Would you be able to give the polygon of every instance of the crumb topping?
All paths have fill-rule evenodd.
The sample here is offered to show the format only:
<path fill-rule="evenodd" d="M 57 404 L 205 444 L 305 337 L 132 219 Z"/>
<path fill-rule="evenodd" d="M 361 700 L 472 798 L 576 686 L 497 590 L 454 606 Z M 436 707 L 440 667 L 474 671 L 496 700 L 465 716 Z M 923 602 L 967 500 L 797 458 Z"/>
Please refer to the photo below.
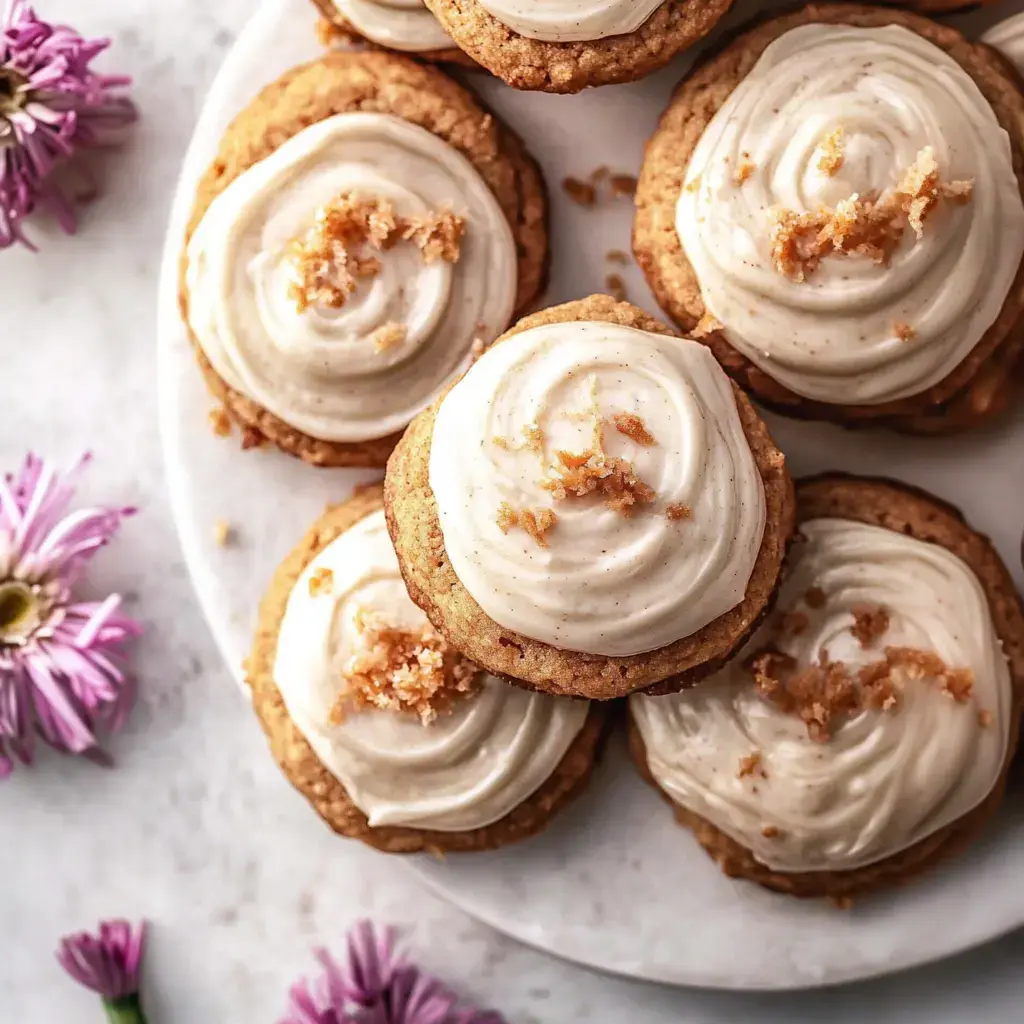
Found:
<path fill-rule="evenodd" d="M 591 207 L 596 204 L 597 196 L 596 189 L 593 184 L 571 177 L 565 177 L 562 183 L 563 189 L 571 200 L 582 206 Z"/>
<path fill-rule="evenodd" d="M 458 261 L 466 221 L 449 210 L 434 212 L 423 218 L 404 218 L 397 215 L 392 204 L 381 197 L 362 197 L 346 191 L 318 211 L 313 227 L 289 243 L 285 255 L 292 277 L 289 294 L 300 314 L 314 304 L 331 309 L 341 309 L 361 281 L 380 274 L 382 263 L 373 253 L 388 250 L 401 241 L 410 241 L 419 248 L 425 262 L 430 263 L 440 259 L 453 263 Z"/>
<path fill-rule="evenodd" d="M 840 126 L 830 133 L 822 140 L 821 147 L 822 154 L 817 162 L 818 169 L 828 176 L 834 176 L 842 167 L 844 160 L 843 130 Z"/>
<path fill-rule="evenodd" d="M 900 341 L 905 342 L 912 340 L 916 333 L 914 329 L 907 323 L 898 321 L 893 324 L 893 330 L 895 335 Z"/>
<path fill-rule="evenodd" d="M 890 618 L 888 610 L 880 606 L 869 606 L 861 605 L 853 608 L 854 623 L 849 630 L 864 648 L 871 646 L 888 630 L 890 623 Z"/>
<path fill-rule="evenodd" d="M 242 450 L 249 450 L 255 448 L 260 448 L 265 445 L 266 439 L 262 433 L 254 427 L 250 426 L 246 426 L 242 431 L 241 446 Z"/>
<path fill-rule="evenodd" d="M 744 157 L 738 165 L 733 175 L 733 183 L 738 186 L 742 186 L 753 174 L 758 166 L 746 158 L 746 153 Z"/>
<path fill-rule="evenodd" d="M 403 343 L 406 339 L 408 333 L 405 325 L 397 322 L 388 322 L 375 330 L 370 337 L 375 352 L 381 353 Z"/>
<path fill-rule="evenodd" d="M 232 428 L 231 420 L 226 410 L 223 406 L 217 406 L 209 411 L 208 417 L 211 429 L 216 436 L 223 437 L 231 436 Z"/>
<path fill-rule="evenodd" d="M 612 424 L 618 432 L 642 446 L 651 446 L 657 443 L 654 437 L 647 428 L 643 420 L 639 415 L 631 413 L 615 413 L 612 417 Z"/>
<path fill-rule="evenodd" d="M 498 510 L 496 522 L 500 530 L 506 534 L 516 527 L 523 529 L 541 548 L 549 547 L 545 534 L 557 524 L 557 514 L 551 509 L 544 508 L 519 510 L 507 502 L 502 502 Z"/>
<path fill-rule="evenodd" d="M 761 829 L 762 835 L 766 838 L 774 838 L 780 836 L 780 831 L 775 825 L 766 825 Z"/>
<path fill-rule="evenodd" d="M 607 292 L 617 301 L 627 301 L 628 295 L 625 282 L 621 275 L 612 273 L 606 276 L 605 283 Z"/>
<path fill-rule="evenodd" d="M 779 629 L 780 633 L 785 636 L 794 637 L 800 635 L 805 632 L 810 625 L 810 618 L 806 613 L 799 611 L 787 611 L 780 616 Z"/>
<path fill-rule="evenodd" d="M 534 422 L 526 425 L 522 430 L 523 442 L 517 443 L 502 435 L 495 435 L 492 439 L 493 444 L 506 452 L 527 451 L 537 454 L 542 455 L 546 437 L 545 433 L 538 423 Z"/>
<path fill-rule="evenodd" d="M 700 187 L 702 179 L 700 174 L 697 174 L 689 180 L 684 187 L 684 191 L 691 194 L 697 192 Z"/>
<path fill-rule="evenodd" d="M 476 362 L 482 355 L 486 349 L 486 344 L 481 337 L 474 337 L 470 348 L 471 364 Z"/>
<path fill-rule="evenodd" d="M 620 174 L 612 174 L 609 180 L 610 190 L 613 197 L 628 197 L 632 198 L 636 193 L 638 185 L 638 180 L 634 175 L 618 173 Z"/>
<path fill-rule="evenodd" d="M 971 199 L 973 180 L 942 183 L 932 147 L 926 147 L 919 152 L 915 161 L 903 174 L 897 186 L 880 194 L 853 195 L 831 208 L 822 206 L 815 212 L 802 214 L 776 206 L 769 211 L 771 258 L 776 270 L 794 282 L 802 282 L 817 269 L 824 258 L 860 255 L 882 265 L 886 265 L 908 226 L 921 238 L 925 219 L 943 199 L 963 205 Z"/>
<path fill-rule="evenodd" d="M 827 596 L 824 591 L 819 587 L 811 587 L 804 593 L 804 601 L 809 608 L 816 610 L 823 608 L 827 602 Z"/>
<path fill-rule="evenodd" d="M 692 519 L 693 514 L 691 508 L 685 504 L 677 503 L 672 503 L 667 506 L 666 511 L 667 518 L 672 521 L 687 520 Z"/>
<path fill-rule="evenodd" d="M 627 253 L 621 250 L 614 249 L 607 252 L 605 258 L 609 262 L 621 265 L 628 265 L 630 261 Z"/>
<path fill-rule="evenodd" d="M 987 709 L 979 709 L 978 714 L 978 723 L 983 728 L 988 728 L 993 724 L 994 717 L 991 711 Z"/>
<path fill-rule="evenodd" d="M 221 547 L 227 547 L 233 538 L 233 530 L 230 524 L 225 520 L 221 519 L 214 522 L 214 539 L 216 544 Z"/>
<path fill-rule="evenodd" d="M 756 771 L 762 778 L 768 778 L 762 764 L 762 751 L 756 750 L 740 759 L 737 774 L 738 779 L 754 775 Z"/>
<path fill-rule="evenodd" d="M 358 609 L 355 622 L 358 638 L 358 649 L 346 663 L 343 673 L 345 688 L 329 718 L 334 725 L 343 722 L 347 710 L 369 708 L 418 715 L 425 726 L 441 714 L 449 712 L 457 701 L 476 692 L 480 685 L 480 671 L 477 666 L 450 648 L 433 628 L 427 625 L 416 631 L 390 627 L 378 613 L 366 609 Z"/>
<path fill-rule="evenodd" d="M 698 322 L 692 333 L 693 339 L 699 339 L 707 336 L 717 331 L 724 329 L 725 325 L 709 312 L 705 311 Z"/>
<path fill-rule="evenodd" d="M 314 598 L 323 595 L 330 595 L 333 591 L 333 573 L 331 569 L 327 567 L 320 567 L 309 578 L 308 588 L 309 596 Z"/>

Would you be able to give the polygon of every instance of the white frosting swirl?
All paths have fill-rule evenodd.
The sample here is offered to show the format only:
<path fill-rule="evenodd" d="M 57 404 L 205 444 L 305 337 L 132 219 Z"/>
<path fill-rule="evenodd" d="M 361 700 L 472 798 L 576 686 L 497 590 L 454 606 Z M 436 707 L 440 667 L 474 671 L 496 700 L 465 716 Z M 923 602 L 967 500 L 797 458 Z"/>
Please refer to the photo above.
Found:
<path fill-rule="evenodd" d="M 561 648 L 609 656 L 631 655 L 660 648 L 693 633 L 743 600 L 766 525 L 763 484 L 741 425 L 731 384 L 708 350 L 699 343 L 600 322 L 571 322 L 535 327 L 502 342 L 486 352 L 442 402 L 433 432 L 429 474 L 448 557 L 461 582 L 489 616 L 505 628 Z M 646 448 L 606 426 L 604 446 L 609 456 L 630 459 L 639 478 L 655 489 L 657 501 L 628 518 L 609 508 L 598 495 L 557 501 L 540 485 L 557 449 L 582 452 L 592 444 L 594 403 L 604 419 L 617 413 L 638 414 L 657 443 Z M 496 518 L 502 501 L 518 509 L 554 508 L 559 519 L 542 548 L 522 530 L 501 531 Z M 519 439 L 532 423 L 544 431 L 544 453 L 503 450 L 493 438 Z M 689 506 L 693 518 L 672 521 L 665 512 L 672 503 Z"/>
<path fill-rule="evenodd" d="M 799 395 L 826 402 L 877 404 L 917 394 L 944 379 L 964 360 L 999 314 L 1024 252 L 1024 212 L 1007 136 L 977 86 L 952 58 L 917 34 L 901 27 L 865 28 L 809 24 L 790 31 L 772 43 L 714 117 L 694 151 L 677 207 L 677 231 L 687 257 L 697 272 L 706 309 L 724 325 L 728 341 L 765 372 Z M 926 222 L 921 239 L 907 229 L 888 267 L 862 257 L 828 258 L 801 284 L 774 270 L 770 255 L 769 210 L 778 206 L 801 212 L 895 186 L 923 148 L 932 147 L 944 181 L 974 179 L 973 197 L 966 205 L 940 204 Z M 843 129 L 844 163 L 832 177 L 819 168 L 824 138 Z M 915 331 L 911 341 L 900 341 L 894 325 L 906 323 Z M 737 169 L 745 162 L 755 167 L 746 182 L 736 184 Z"/>
<path fill-rule="evenodd" d="M 391 49 L 410 52 L 419 52 L 449 49 L 455 45 L 434 16 L 424 5 L 423 0 L 333 0 L 336 9 L 360 34 L 374 42 Z"/>
<path fill-rule="evenodd" d="M 550 42 L 591 41 L 611 36 L 631 33 L 640 28 L 666 0 L 477 0 L 480 5 L 498 20 L 523 37 Z"/>
<path fill-rule="evenodd" d="M 811 619 L 807 631 L 774 643 L 805 667 L 818 661 L 821 651 L 854 669 L 879 659 L 884 645 L 903 645 L 936 652 L 949 667 L 970 667 L 975 677 L 972 701 L 956 703 L 931 679 L 905 682 L 896 710 L 859 712 L 841 723 L 825 744 L 811 740 L 802 721 L 758 696 L 740 658 L 696 689 L 663 698 L 631 697 L 631 711 L 646 744 L 649 770 L 669 796 L 753 851 L 758 860 L 778 871 L 850 870 L 892 856 L 967 814 L 991 792 L 1007 755 L 1012 715 L 1012 687 L 1008 666 L 979 581 L 965 563 L 944 548 L 876 527 L 840 519 L 819 519 L 800 527 L 807 541 L 794 549 L 794 563 L 780 595 L 780 606 L 791 610 L 811 586 L 823 589 L 827 604 L 818 611 L 798 605 Z M 892 617 L 889 629 L 876 645 L 864 650 L 850 632 L 853 608 L 862 604 L 885 606 Z M 757 750 L 767 776 L 738 777 L 739 763 Z M 988 728 L 979 723 L 979 708 L 993 714 Z M 752 650 L 769 638 L 764 632 L 751 643 Z"/>
<path fill-rule="evenodd" d="M 189 322 L 211 364 L 225 382 L 307 435 L 328 441 L 354 442 L 383 437 L 402 428 L 468 365 L 474 337 L 493 338 L 505 327 L 513 312 L 517 282 L 516 243 L 500 205 L 478 172 L 458 151 L 425 129 L 393 116 L 371 113 L 342 113 L 306 128 L 235 180 L 213 201 L 188 246 Z M 458 263 L 425 262 L 416 246 L 402 243 L 380 254 L 381 273 L 361 283 L 340 310 L 311 305 L 301 314 L 289 292 L 293 273 L 285 257 L 288 243 L 311 227 L 317 212 L 344 191 L 389 200 L 400 217 L 423 217 L 448 206 L 467 220 Z M 390 322 L 406 327 L 406 339 L 383 352 L 376 352 L 369 336 Z"/>
<path fill-rule="evenodd" d="M 426 618 L 407 596 L 381 510 L 370 514 L 333 541 L 312 560 L 294 587 L 280 628 L 274 678 L 290 716 L 324 766 L 342 783 L 353 802 L 365 813 L 371 826 L 402 826 L 441 831 L 469 831 L 498 821 L 529 797 L 548 779 L 585 723 L 589 703 L 531 693 L 487 675 L 480 693 L 457 702 L 451 711 L 424 727 L 417 716 L 373 710 L 349 714 L 341 725 L 330 724 L 330 714 L 342 691 L 342 671 L 359 644 L 355 617 L 360 608 L 376 611 L 393 627 L 416 630 L 427 624 Z M 327 592 L 310 596 L 309 580 L 321 569 L 329 569 L 333 578 Z"/>
<path fill-rule="evenodd" d="M 1005 55 L 1020 71 L 1024 72 L 1024 12 L 1005 19 L 991 28 L 981 36 L 981 41 L 997 49 Z"/>

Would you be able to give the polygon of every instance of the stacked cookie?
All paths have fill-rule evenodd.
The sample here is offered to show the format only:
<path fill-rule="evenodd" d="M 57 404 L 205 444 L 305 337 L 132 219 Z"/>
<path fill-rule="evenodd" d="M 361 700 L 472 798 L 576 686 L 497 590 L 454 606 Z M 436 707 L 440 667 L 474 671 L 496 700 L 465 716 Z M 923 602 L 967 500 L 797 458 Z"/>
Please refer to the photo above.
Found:
<path fill-rule="evenodd" d="M 682 334 L 630 304 L 599 294 L 523 316 L 542 293 L 548 259 L 544 182 L 522 142 L 445 73 L 383 47 L 449 60 L 461 52 L 518 87 L 563 91 L 643 75 L 707 31 L 728 5 L 679 2 L 538 4 L 507 0 L 317 0 L 336 31 L 365 36 L 379 48 L 330 54 L 269 86 L 233 124 L 200 188 L 182 263 L 181 304 L 202 372 L 250 443 L 271 443 L 315 466 L 385 467 L 386 477 L 326 511 L 278 569 L 264 599 L 247 673 L 256 708 L 280 766 L 334 830 L 391 852 L 484 850 L 535 835 L 588 783 L 617 699 L 624 703 L 635 762 L 725 871 L 798 896 L 852 897 L 914 876 L 969 840 L 999 806 L 1024 707 L 1024 610 L 992 546 L 941 501 L 897 483 L 832 474 L 794 483 L 754 401 L 788 415 L 931 434 L 975 427 L 1007 405 L 1023 343 L 1024 95 L 1014 72 L 995 51 L 915 14 L 849 4 L 810 7 L 752 28 L 696 69 L 679 88 L 648 147 L 637 194 L 634 251 L 656 297 Z"/>

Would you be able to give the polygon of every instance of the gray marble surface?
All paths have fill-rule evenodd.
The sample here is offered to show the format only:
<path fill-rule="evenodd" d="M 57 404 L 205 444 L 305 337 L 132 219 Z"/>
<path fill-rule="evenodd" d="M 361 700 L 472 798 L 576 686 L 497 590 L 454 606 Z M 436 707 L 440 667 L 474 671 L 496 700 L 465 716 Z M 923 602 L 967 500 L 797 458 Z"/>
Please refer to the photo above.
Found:
<path fill-rule="evenodd" d="M 128 149 L 102 166 L 106 191 L 87 211 L 77 240 L 44 233 L 45 256 L 10 251 L 0 256 L 0 334 L 6 359 L 0 392 L 0 466 L 12 467 L 29 446 L 68 464 L 86 447 L 98 455 L 86 495 L 140 505 L 143 512 L 94 566 L 92 586 L 123 591 L 149 630 L 136 652 L 143 697 L 130 727 L 113 745 L 119 768 L 110 772 L 44 754 L 36 771 L 20 771 L 0 792 L 0 1020 L 14 1024 L 87 1024 L 98 1019 L 96 1003 L 64 979 L 51 956 L 59 935 L 115 914 L 151 919 L 153 930 L 145 981 L 153 1024 L 268 1024 L 281 1014 L 289 981 L 311 967 L 310 946 L 337 946 L 347 925 L 363 914 L 400 925 L 423 961 L 518 1024 L 766 1022 L 852 1024 L 874 1020 L 929 1024 L 1008 1024 L 1022 1020 L 1024 933 L 939 965 L 858 986 L 772 997 L 661 989 L 600 977 L 536 954 L 490 932 L 425 892 L 401 864 L 332 838 L 281 778 L 214 647 L 192 595 L 169 514 L 156 428 L 154 318 L 159 253 L 174 179 L 205 89 L 254 1 L 41 0 L 46 12 L 117 39 L 113 64 L 134 74 L 144 118 Z"/>

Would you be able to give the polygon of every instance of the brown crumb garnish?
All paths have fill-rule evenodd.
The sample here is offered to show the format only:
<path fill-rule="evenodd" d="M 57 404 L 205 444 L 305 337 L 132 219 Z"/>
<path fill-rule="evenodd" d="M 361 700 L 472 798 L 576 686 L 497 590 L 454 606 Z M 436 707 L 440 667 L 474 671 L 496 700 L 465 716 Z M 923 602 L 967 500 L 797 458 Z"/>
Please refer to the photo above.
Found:
<path fill-rule="evenodd" d="M 594 185 L 572 177 L 563 178 L 562 186 L 568 197 L 578 204 L 587 207 L 591 207 L 596 203 L 597 193 Z"/>
<path fill-rule="evenodd" d="M 818 268 L 822 259 L 831 256 L 862 255 L 880 264 L 887 264 L 908 225 L 921 238 L 925 218 L 943 198 L 960 204 L 968 202 L 973 190 L 973 181 L 941 182 L 933 148 L 926 147 L 918 153 L 915 163 L 905 171 L 896 187 L 877 195 L 853 195 L 833 208 L 823 206 L 813 213 L 799 214 L 792 210 L 775 207 L 770 212 L 772 261 L 776 269 L 792 281 L 801 282 Z"/>
<path fill-rule="evenodd" d="M 651 504 L 657 499 L 654 490 L 637 477 L 632 464 L 627 460 L 619 458 L 608 458 L 603 450 L 573 453 L 560 450 L 555 452 L 557 463 L 553 468 L 553 475 L 542 481 L 540 485 L 551 492 L 557 501 L 597 494 L 605 498 L 605 506 L 631 518 L 636 510 L 636 504 Z"/>
<path fill-rule="evenodd" d="M 633 197 L 637 191 L 638 181 L 635 176 L 627 174 L 612 174 L 609 180 L 610 189 L 613 197 Z"/>
<path fill-rule="evenodd" d="M 889 611 L 883 607 L 862 605 L 852 608 L 854 623 L 850 628 L 850 632 L 859 642 L 862 647 L 869 647 L 888 631 L 890 623 Z"/>
<path fill-rule="evenodd" d="M 536 423 L 526 424 L 522 431 L 524 440 L 521 444 L 517 444 L 507 437 L 500 435 L 495 435 L 491 440 L 494 445 L 508 452 L 527 451 L 542 455 L 546 435 L 542 428 Z"/>
<path fill-rule="evenodd" d="M 762 835 L 766 838 L 775 838 L 780 835 L 780 831 L 775 825 L 766 825 L 761 829 Z"/>
<path fill-rule="evenodd" d="M 697 339 L 705 337 L 716 331 L 722 330 L 726 326 L 709 312 L 705 311 L 692 332 L 692 338 Z"/>
<path fill-rule="evenodd" d="M 895 335 L 900 341 L 905 342 L 912 340 L 916 333 L 913 327 L 905 322 L 898 321 L 893 323 L 893 330 Z"/>
<path fill-rule="evenodd" d="M 617 301 L 627 301 L 628 295 L 625 282 L 621 276 L 617 274 L 607 274 L 605 281 L 606 291 Z"/>
<path fill-rule="evenodd" d="M 482 338 L 478 337 L 474 337 L 470 348 L 471 364 L 476 362 L 482 355 L 486 349 L 486 344 Z"/>
<path fill-rule="evenodd" d="M 628 265 L 630 261 L 627 253 L 621 250 L 613 250 L 615 249 L 607 251 L 605 258 L 609 262 L 621 265 Z"/>
<path fill-rule="evenodd" d="M 651 446 L 657 444 L 656 440 L 646 427 L 645 423 L 639 415 L 632 413 L 615 413 L 612 417 L 612 423 L 617 431 L 642 446 Z"/>
<path fill-rule="evenodd" d="M 224 437 L 230 436 L 232 429 L 232 422 L 226 410 L 223 406 L 217 406 L 209 411 L 208 417 L 211 428 L 215 436 Z"/>
<path fill-rule="evenodd" d="M 375 352 L 382 353 L 404 342 L 407 336 L 407 328 L 403 324 L 396 322 L 388 322 L 375 330 L 369 337 Z"/>
<path fill-rule="evenodd" d="M 312 574 L 309 579 L 308 588 L 309 596 L 314 598 L 323 595 L 330 595 L 333 590 L 333 573 L 331 569 L 327 567 L 321 567 Z"/>
<path fill-rule="evenodd" d="M 762 778 L 768 778 L 762 764 L 762 754 L 760 750 L 755 750 L 750 754 L 740 759 L 737 775 L 738 778 L 743 778 L 748 776 L 752 776 L 756 771 Z"/>
<path fill-rule="evenodd" d="M 993 724 L 994 717 L 991 711 L 987 709 L 979 709 L 978 714 L 978 723 L 983 728 L 988 728 Z"/>
<path fill-rule="evenodd" d="M 221 547 L 228 546 L 233 539 L 234 531 L 230 524 L 225 520 L 221 519 L 214 522 L 214 539 L 216 544 Z"/>
<path fill-rule="evenodd" d="M 334 725 L 340 723 L 349 709 L 376 708 L 382 710 L 417 714 L 425 726 L 441 714 L 450 711 L 457 700 L 476 692 L 479 687 L 480 669 L 457 652 L 451 649 L 433 628 L 427 625 L 416 631 L 392 628 L 375 612 L 361 608 L 356 614 L 356 629 L 359 635 L 358 649 L 347 662 L 343 674 L 345 689 L 331 713 L 330 720 Z"/>
<path fill-rule="evenodd" d="M 409 240 L 420 249 L 426 263 L 440 258 L 452 263 L 458 261 L 465 220 L 450 211 L 441 211 L 422 218 L 404 218 L 397 216 L 391 203 L 379 197 L 361 197 L 346 191 L 320 209 L 312 227 L 289 244 L 286 255 L 294 277 L 288 292 L 300 313 L 315 304 L 332 309 L 342 308 L 360 280 L 376 276 L 383 269 L 380 259 L 363 251 L 365 246 L 383 252 L 403 240 Z"/>
<path fill-rule="evenodd" d="M 696 174 L 684 187 L 684 191 L 690 193 L 694 193 L 698 191 L 700 187 L 702 178 L 700 174 Z"/>
<path fill-rule="evenodd" d="M 502 502 L 497 513 L 497 525 L 505 535 L 512 529 L 518 527 L 524 530 L 540 547 L 548 548 L 546 533 L 557 524 L 557 515 L 553 510 L 544 508 L 534 510 L 528 509 L 518 510 L 508 502 Z"/>
<path fill-rule="evenodd" d="M 846 911 L 852 910 L 854 906 L 854 902 L 851 896 L 829 896 L 828 899 L 835 909 Z"/>
<path fill-rule="evenodd" d="M 818 162 L 818 169 L 829 176 L 835 175 L 842 166 L 844 161 L 843 141 L 844 131 L 840 126 L 823 139 L 821 144 L 822 154 Z"/>
<path fill-rule="evenodd" d="M 757 170 L 757 165 L 746 159 L 741 161 L 733 175 L 733 183 L 738 186 L 742 186 L 753 174 Z"/>
<path fill-rule="evenodd" d="M 430 264 L 440 259 L 449 263 L 457 263 L 461 253 L 461 240 L 465 231 L 465 219 L 449 210 L 432 213 L 423 218 L 411 218 L 402 225 L 402 238 L 411 241 L 420 249 L 424 262 Z"/>
<path fill-rule="evenodd" d="M 673 521 L 686 520 L 692 519 L 693 513 L 690 507 L 684 504 L 678 503 L 668 504 L 666 510 L 666 514 L 668 519 Z"/>
<path fill-rule="evenodd" d="M 256 428 L 251 426 L 247 426 L 242 430 L 241 447 L 244 450 L 249 450 L 255 448 L 260 448 L 264 446 L 266 442 L 266 437 Z"/>
<path fill-rule="evenodd" d="M 605 165 L 599 165 L 589 176 L 589 181 L 594 184 L 599 183 L 607 179 L 610 175 L 610 169 Z"/>
<path fill-rule="evenodd" d="M 799 611 L 787 611 L 780 616 L 779 630 L 785 636 L 794 637 L 800 635 L 806 631 L 810 624 L 810 618 L 806 613 Z"/>
<path fill-rule="evenodd" d="M 800 670 L 792 657 L 776 650 L 766 649 L 752 656 L 746 663 L 758 692 L 785 712 L 797 715 L 805 724 L 812 739 L 823 743 L 829 739 L 834 719 L 866 709 L 890 711 L 898 706 L 903 681 L 918 681 L 930 676 L 952 699 L 962 703 L 970 699 L 973 689 L 973 673 L 968 669 L 948 667 L 936 653 L 912 648 L 891 646 L 886 648 L 882 659 L 864 666 L 853 677 L 842 662 L 832 662 L 823 651 L 817 663 Z"/>
<path fill-rule="evenodd" d="M 823 608 L 827 602 L 827 596 L 823 590 L 819 587 L 810 587 L 804 595 L 804 600 L 809 608 L 817 610 Z"/>

